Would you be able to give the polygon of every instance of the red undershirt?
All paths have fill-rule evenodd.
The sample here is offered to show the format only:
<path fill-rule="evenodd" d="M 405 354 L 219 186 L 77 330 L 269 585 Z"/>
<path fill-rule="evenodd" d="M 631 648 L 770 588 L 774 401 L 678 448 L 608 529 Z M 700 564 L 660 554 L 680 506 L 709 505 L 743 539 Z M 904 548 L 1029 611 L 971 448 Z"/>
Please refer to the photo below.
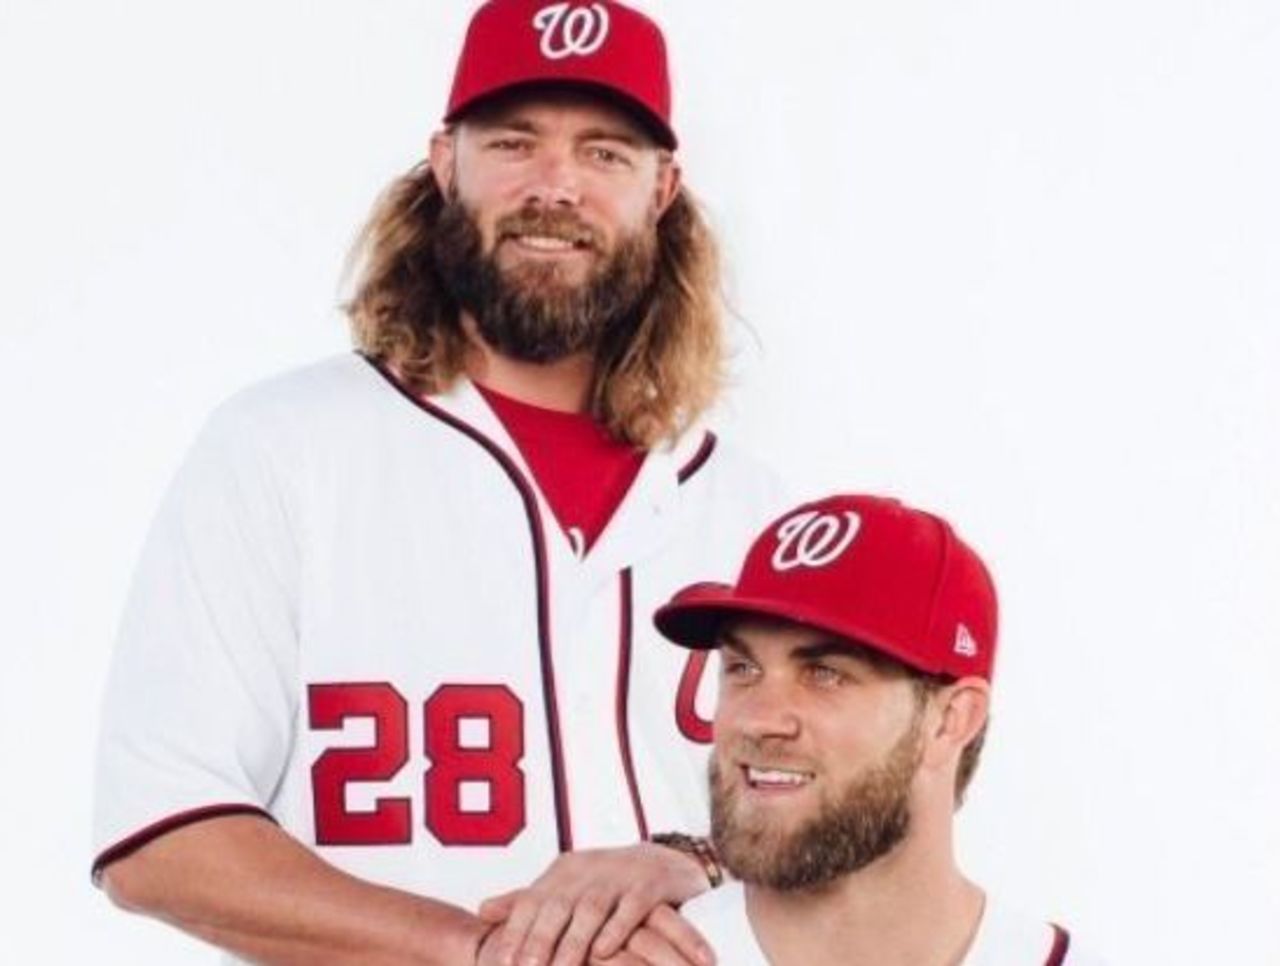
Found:
<path fill-rule="evenodd" d="M 576 546 L 581 546 L 580 557 L 595 543 L 630 488 L 644 460 L 644 452 L 613 439 L 590 415 L 552 410 L 522 402 L 476 384 L 516 444 L 534 476 L 538 486 L 560 524 Z"/>

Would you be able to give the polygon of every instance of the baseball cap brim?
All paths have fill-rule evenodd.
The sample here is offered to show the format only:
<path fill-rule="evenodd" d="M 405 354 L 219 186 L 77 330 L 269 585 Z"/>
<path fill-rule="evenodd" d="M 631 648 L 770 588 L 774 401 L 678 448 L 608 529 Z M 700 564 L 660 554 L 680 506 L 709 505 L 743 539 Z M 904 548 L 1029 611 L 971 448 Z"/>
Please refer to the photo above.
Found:
<path fill-rule="evenodd" d="M 746 617 L 759 617 L 783 620 L 817 629 L 853 643 L 871 648 L 926 673 L 938 673 L 943 669 L 920 666 L 918 656 L 903 651 L 870 630 L 832 620 L 829 614 L 822 614 L 791 602 L 770 598 L 739 595 L 731 585 L 703 583 L 693 585 L 678 592 L 669 603 L 659 608 L 653 618 L 655 626 L 664 637 L 676 644 L 690 649 L 709 650 L 719 648 L 719 632 L 726 621 Z"/>

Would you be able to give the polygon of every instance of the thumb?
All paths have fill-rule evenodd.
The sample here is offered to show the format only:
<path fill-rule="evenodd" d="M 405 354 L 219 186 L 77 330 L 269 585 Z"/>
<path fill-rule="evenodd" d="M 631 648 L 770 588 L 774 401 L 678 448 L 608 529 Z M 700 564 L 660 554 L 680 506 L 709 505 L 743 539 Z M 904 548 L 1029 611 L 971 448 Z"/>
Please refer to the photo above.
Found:
<path fill-rule="evenodd" d="M 491 924 L 503 923 L 509 916 L 519 896 L 523 890 L 515 890 L 510 892 L 491 897 L 483 901 L 477 910 L 477 914 L 480 919 Z"/>

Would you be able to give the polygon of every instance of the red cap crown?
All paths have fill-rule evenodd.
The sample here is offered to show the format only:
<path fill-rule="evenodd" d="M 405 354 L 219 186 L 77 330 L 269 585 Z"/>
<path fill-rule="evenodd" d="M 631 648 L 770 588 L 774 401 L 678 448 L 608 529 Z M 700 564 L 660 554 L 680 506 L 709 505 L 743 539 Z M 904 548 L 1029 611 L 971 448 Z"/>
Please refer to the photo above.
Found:
<path fill-rule="evenodd" d="M 677 141 L 670 124 L 671 98 L 665 41 L 658 25 L 641 13 L 613 0 L 490 0 L 477 10 L 471 21 L 457 67 L 444 121 L 452 122 L 482 98 L 526 84 L 559 83 L 592 88 L 614 96 L 643 120 L 661 144 L 674 149 Z"/>
<path fill-rule="evenodd" d="M 943 519 L 886 498 L 850 495 L 832 497 L 800 506 L 772 523 L 753 543 L 736 585 L 696 584 L 681 591 L 654 615 L 657 628 L 672 641 L 690 648 L 714 648 L 718 623 L 731 614 L 771 616 L 810 625 L 871 647 L 925 673 L 991 678 L 997 637 L 997 603 L 994 585 L 984 564 Z"/>

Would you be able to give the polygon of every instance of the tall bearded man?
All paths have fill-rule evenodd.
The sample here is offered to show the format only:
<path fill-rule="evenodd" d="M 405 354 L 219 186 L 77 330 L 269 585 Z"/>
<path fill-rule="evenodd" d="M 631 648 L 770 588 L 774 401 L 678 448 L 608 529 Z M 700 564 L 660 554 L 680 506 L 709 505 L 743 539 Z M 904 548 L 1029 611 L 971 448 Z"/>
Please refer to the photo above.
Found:
<path fill-rule="evenodd" d="M 243 959 L 266 963 L 575 963 L 612 956 L 643 920 L 651 954 L 675 963 L 709 961 L 702 941 L 672 908 L 714 883 L 720 874 L 705 843 L 656 830 L 695 832 L 706 822 L 701 782 L 709 730 L 694 707 L 703 663 L 667 648 L 635 620 L 697 573 L 726 573 L 774 498 L 771 478 L 698 425 L 719 384 L 722 356 L 714 246 L 675 161 L 664 40 L 655 23 L 623 4 L 490 0 L 472 17 L 444 120 L 426 161 L 390 187 L 362 236 L 351 315 L 358 352 L 289 374 L 235 396 L 207 424 L 160 510 L 135 579 L 107 694 L 99 759 L 95 875 L 119 905 L 165 919 Z"/>
<path fill-rule="evenodd" d="M 1097 961 L 1080 951 L 1064 928 L 1022 916 L 963 876 L 952 855 L 953 818 L 977 765 L 986 730 L 997 626 L 996 590 L 982 561 L 942 519 L 881 497 L 837 496 L 798 507 L 767 527 L 752 546 L 735 585 L 696 583 L 656 614 L 657 627 L 672 640 L 689 648 L 718 648 L 722 667 L 711 774 L 713 840 L 722 863 L 740 882 L 694 900 L 684 909 L 726 963 L 742 966 L 1086 966 Z"/>

